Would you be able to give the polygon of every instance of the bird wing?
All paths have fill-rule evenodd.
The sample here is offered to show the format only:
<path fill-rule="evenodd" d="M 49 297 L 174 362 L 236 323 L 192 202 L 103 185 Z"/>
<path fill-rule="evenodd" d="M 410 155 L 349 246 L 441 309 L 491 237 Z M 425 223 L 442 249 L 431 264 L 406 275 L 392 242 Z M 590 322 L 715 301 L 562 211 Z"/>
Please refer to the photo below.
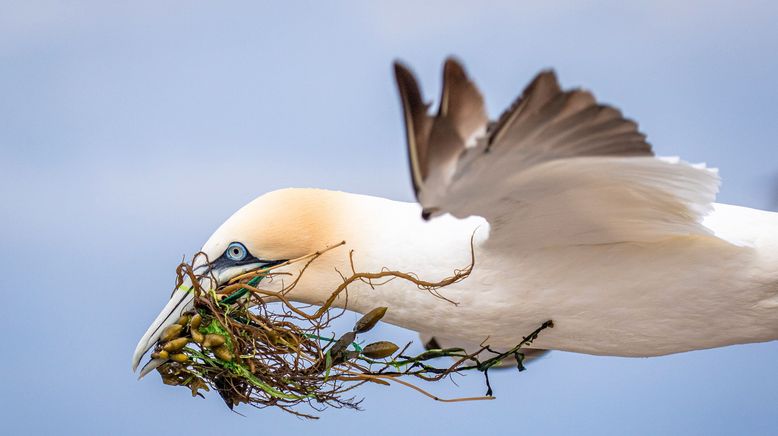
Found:
<path fill-rule="evenodd" d="M 458 62 L 449 58 L 444 67 L 442 95 L 438 114 L 429 114 L 413 74 L 401 64 L 395 63 L 395 73 L 403 108 L 413 186 L 425 218 L 448 213 L 460 218 L 478 214 L 490 222 L 489 246 L 519 248 L 657 240 L 675 235 L 709 235 L 709 231 L 700 221 L 711 209 L 720 183 L 716 170 L 671 159 L 656 158 L 636 123 L 623 117 L 618 109 L 598 103 L 590 92 L 579 89 L 562 91 L 552 70 L 537 75 L 520 96 L 495 122 L 489 122 L 481 95 Z"/>

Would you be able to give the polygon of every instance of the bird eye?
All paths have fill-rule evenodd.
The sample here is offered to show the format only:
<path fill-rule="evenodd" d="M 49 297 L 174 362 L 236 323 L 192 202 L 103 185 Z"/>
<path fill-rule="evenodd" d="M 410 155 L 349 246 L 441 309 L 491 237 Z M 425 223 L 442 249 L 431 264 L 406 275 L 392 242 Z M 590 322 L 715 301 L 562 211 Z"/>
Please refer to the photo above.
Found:
<path fill-rule="evenodd" d="M 226 257 L 234 261 L 240 261 L 246 258 L 247 254 L 247 250 L 244 245 L 238 242 L 232 242 L 227 248 L 225 253 Z"/>

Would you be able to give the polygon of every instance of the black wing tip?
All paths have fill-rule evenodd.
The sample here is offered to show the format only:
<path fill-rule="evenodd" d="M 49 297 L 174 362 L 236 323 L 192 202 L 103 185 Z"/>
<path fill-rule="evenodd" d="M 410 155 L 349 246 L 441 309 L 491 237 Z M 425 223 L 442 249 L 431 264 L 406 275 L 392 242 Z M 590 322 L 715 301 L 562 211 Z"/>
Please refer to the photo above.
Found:
<path fill-rule="evenodd" d="M 410 80 L 414 82 L 416 81 L 413 73 L 411 69 L 407 64 L 397 58 L 392 64 L 394 73 L 396 81 L 408 81 Z"/>
<path fill-rule="evenodd" d="M 551 68 L 552 67 L 548 67 L 540 70 L 534 77 L 530 83 L 533 83 L 540 80 L 546 80 L 558 83 L 558 75 L 555 69 Z"/>
<path fill-rule="evenodd" d="M 405 62 L 399 59 L 395 59 L 392 63 L 392 66 L 395 73 L 398 73 L 398 71 L 405 71 L 409 70 L 409 69 Z"/>
<path fill-rule="evenodd" d="M 402 92 L 419 89 L 418 82 L 412 69 L 403 61 L 399 59 L 395 59 L 392 63 L 393 70 L 396 83 Z M 446 83 L 452 83 L 452 81 L 469 81 L 468 75 L 461 61 L 454 56 L 448 56 L 445 60 L 443 66 L 443 75 L 444 89 Z"/>
<path fill-rule="evenodd" d="M 454 56 L 448 56 L 445 60 L 443 66 L 444 76 L 453 75 L 467 77 L 465 69 L 461 60 Z"/>
<path fill-rule="evenodd" d="M 411 69 L 402 62 L 398 60 L 393 62 L 393 67 L 396 84 L 404 104 L 406 103 L 405 99 L 408 99 L 407 103 L 413 108 L 419 105 L 423 104 L 422 99 L 421 92 L 414 74 Z"/>
<path fill-rule="evenodd" d="M 551 86 L 561 93 L 561 88 L 556 71 L 551 68 L 546 68 L 537 73 L 534 77 L 526 87 L 525 90 L 525 94 L 526 94 L 537 88 L 541 86 Z"/>
<path fill-rule="evenodd" d="M 411 69 L 403 62 L 399 60 L 394 60 L 393 65 L 394 75 L 400 99 L 405 126 L 406 140 L 408 151 L 408 157 L 410 168 L 412 186 L 417 199 L 420 193 L 420 181 L 416 178 L 422 178 L 421 174 L 416 173 L 414 159 L 418 157 L 414 155 L 414 144 L 417 139 L 418 131 L 419 126 L 415 124 L 423 119 L 429 107 L 424 103 L 418 83 Z"/>
<path fill-rule="evenodd" d="M 447 78 L 461 78 L 468 79 L 468 76 L 461 60 L 454 56 L 448 56 L 445 60 L 443 66 L 443 72 L 444 80 Z M 406 83 L 412 82 L 416 85 L 417 81 L 415 75 L 407 63 L 399 59 L 395 59 L 392 63 L 393 70 L 396 81 Z"/>
<path fill-rule="evenodd" d="M 436 207 L 432 207 L 428 208 L 424 208 L 421 213 L 421 216 L 424 221 L 429 221 L 432 217 L 437 216 L 441 213 L 441 212 L 440 208 Z"/>
<path fill-rule="evenodd" d="M 535 75 L 538 76 L 548 76 L 555 79 L 557 78 L 557 74 L 555 69 L 552 67 L 547 67 L 542 69 Z"/>
<path fill-rule="evenodd" d="M 440 349 L 442 348 L 436 337 L 432 336 L 424 345 L 425 350 Z"/>
<path fill-rule="evenodd" d="M 452 88 L 457 86 L 461 87 L 465 86 L 475 87 L 462 63 L 455 58 L 450 57 L 445 60 L 443 67 L 443 82 L 442 91 L 444 94 Z"/>

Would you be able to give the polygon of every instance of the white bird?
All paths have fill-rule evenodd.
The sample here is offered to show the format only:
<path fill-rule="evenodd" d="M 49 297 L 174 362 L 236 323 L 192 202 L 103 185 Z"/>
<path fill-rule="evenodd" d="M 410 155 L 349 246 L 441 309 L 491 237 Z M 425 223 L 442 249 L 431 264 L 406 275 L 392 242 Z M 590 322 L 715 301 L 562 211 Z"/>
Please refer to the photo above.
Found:
<path fill-rule="evenodd" d="M 214 261 L 197 267 L 211 270 L 220 283 L 259 265 L 303 256 L 344 240 L 347 246 L 329 251 L 314 263 L 289 296 L 299 302 L 321 304 L 342 280 L 336 269 L 349 272 L 348 251 L 354 250 L 357 270 L 374 272 L 384 267 L 413 272 L 428 280 L 441 279 L 470 263 L 470 236 L 475 235 L 475 264 L 471 276 L 439 291 L 457 306 L 399 279 L 374 289 L 364 284 L 350 286 L 347 308 L 363 313 L 381 305 L 389 308 L 384 321 L 461 344 L 478 344 L 487 338 L 494 347 L 511 347 L 546 320 L 553 320 L 554 328 L 543 332 L 533 345 L 539 349 L 621 356 L 653 356 L 778 338 L 778 214 L 749 208 L 713 203 L 720 183 L 716 170 L 674 159 L 656 158 L 634 122 L 625 119 L 617 109 L 597 103 L 591 93 L 580 89 L 561 91 L 553 71 L 541 72 L 496 122 L 489 122 L 480 93 L 455 60 L 446 61 L 439 112 L 430 115 L 412 74 L 400 64 L 394 64 L 406 127 L 412 179 L 419 204 L 398 202 L 369 196 L 313 189 L 286 189 L 265 194 L 237 211 L 207 241 L 201 249 Z M 167 325 L 192 306 L 192 294 L 178 289 L 138 344 L 133 359 L 133 370 Z M 299 273 L 297 264 L 288 267 L 288 272 Z"/>

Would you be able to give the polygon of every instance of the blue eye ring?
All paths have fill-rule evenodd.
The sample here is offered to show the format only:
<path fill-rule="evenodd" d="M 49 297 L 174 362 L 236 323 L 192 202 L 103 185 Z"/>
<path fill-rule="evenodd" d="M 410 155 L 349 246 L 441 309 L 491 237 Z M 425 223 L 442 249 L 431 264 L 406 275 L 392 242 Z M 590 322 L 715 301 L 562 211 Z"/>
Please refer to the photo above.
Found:
<path fill-rule="evenodd" d="M 245 246 L 238 242 L 232 242 L 227 248 L 225 252 L 225 256 L 229 259 L 235 261 L 240 261 L 244 260 L 247 256 L 248 252 Z"/>

